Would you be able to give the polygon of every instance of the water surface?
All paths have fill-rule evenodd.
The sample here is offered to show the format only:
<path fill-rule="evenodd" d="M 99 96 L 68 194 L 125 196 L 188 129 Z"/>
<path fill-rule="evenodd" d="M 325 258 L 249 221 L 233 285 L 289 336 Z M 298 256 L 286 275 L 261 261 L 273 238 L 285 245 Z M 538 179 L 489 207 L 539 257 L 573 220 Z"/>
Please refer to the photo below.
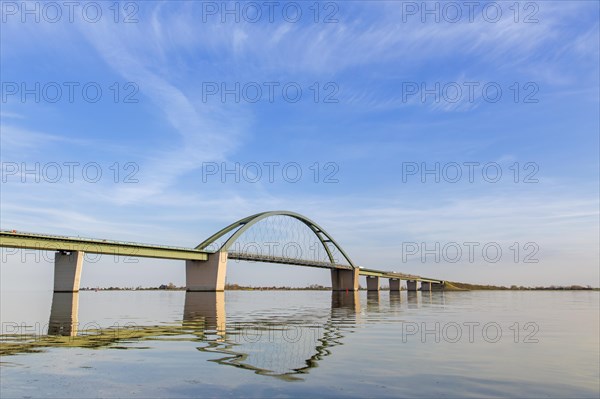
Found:
<path fill-rule="evenodd" d="M 412 293 L 333 293 L 325 291 L 268 291 L 213 293 L 187 293 L 180 291 L 88 291 L 77 294 L 54 294 L 50 292 L 1 292 L 1 397 L 171 397 L 226 396 L 264 397 L 317 396 L 341 397 L 366 396 L 389 397 L 600 397 L 599 305 L 599 292 L 514 292 L 488 291 Z"/>

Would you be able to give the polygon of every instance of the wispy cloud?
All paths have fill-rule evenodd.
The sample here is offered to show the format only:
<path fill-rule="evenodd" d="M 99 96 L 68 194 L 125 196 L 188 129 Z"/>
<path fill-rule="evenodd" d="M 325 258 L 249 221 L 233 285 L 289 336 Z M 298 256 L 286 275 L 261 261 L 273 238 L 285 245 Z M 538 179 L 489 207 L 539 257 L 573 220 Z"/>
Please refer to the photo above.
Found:
<path fill-rule="evenodd" d="M 129 203 L 143 200 L 159 193 L 174 185 L 181 174 L 197 168 L 204 161 L 224 160 L 225 156 L 236 148 L 243 134 L 245 119 L 242 114 L 234 115 L 223 107 L 210 109 L 197 101 L 200 95 L 195 88 L 185 87 L 174 81 L 174 77 L 169 73 L 168 58 L 165 54 L 172 50 L 163 25 L 155 14 L 150 26 L 134 26 L 124 38 L 120 31 L 115 31 L 109 23 L 95 25 L 92 29 L 86 27 L 80 32 L 86 37 L 109 67 L 128 80 L 143 82 L 142 93 L 164 117 L 173 129 L 173 148 L 168 150 L 162 149 L 150 149 L 147 154 L 147 159 L 142 168 L 145 176 L 152 176 L 148 184 L 123 187 L 119 187 L 114 195 L 122 202 Z M 203 74 L 202 69 L 196 73 Z"/>

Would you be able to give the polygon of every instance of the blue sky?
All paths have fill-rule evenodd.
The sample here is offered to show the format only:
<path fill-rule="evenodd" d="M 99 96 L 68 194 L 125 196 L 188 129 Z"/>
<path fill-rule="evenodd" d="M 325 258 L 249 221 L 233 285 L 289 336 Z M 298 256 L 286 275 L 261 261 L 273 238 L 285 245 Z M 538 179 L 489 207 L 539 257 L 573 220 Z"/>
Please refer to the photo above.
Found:
<path fill-rule="evenodd" d="M 321 2 L 316 20 L 313 2 L 278 3 L 270 23 L 266 7 L 256 23 L 241 12 L 249 3 L 226 3 L 230 10 L 240 7 L 239 23 L 223 12 L 224 3 L 186 1 L 119 3 L 119 14 L 112 2 L 98 2 L 102 14 L 98 17 L 82 2 L 74 10 L 72 21 L 63 5 L 61 18 L 43 3 L 3 2 L 1 32 L 1 155 L 2 159 L 1 228 L 193 247 L 226 224 L 259 211 L 285 209 L 304 214 L 325 227 L 359 265 L 477 283 L 532 285 L 599 284 L 599 4 L 587 1 L 517 2 L 518 17 L 513 2 L 480 2 L 469 19 L 466 3 L 456 2 L 463 15 L 453 23 L 454 14 L 440 14 L 440 21 L 412 6 L 451 11 L 444 2 Z M 82 286 L 184 284 L 183 262 L 140 259 L 137 264 L 104 259 L 84 266 Z M 330 284 L 327 271 L 275 265 L 231 263 L 227 281 L 243 284 Z M 475 261 L 447 262 L 401 256 L 408 242 L 434 247 L 436 243 L 498 243 L 504 254 L 496 264 L 476 255 Z M 3 251 L 1 289 L 27 287 L 51 289 L 52 263 Z M 448 173 L 458 163 L 464 175 L 454 183 L 450 174 L 436 182 L 433 175 L 406 175 L 407 167 L 434 168 L 437 162 Z M 207 167 L 242 166 L 258 163 L 264 175 L 257 179 L 250 166 L 238 183 L 233 176 L 207 175 Z M 484 164 L 501 170 L 502 178 L 493 184 L 481 175 Z M 523 263 L 526 243 L 535 243 L 537 263 Z M 303 172 L 298 182 L 281 170 L 289 164 Z M 303 10 L 295 23 L 280 10 Z M 270 162 L 278 162 L 272 183 L 265 174 Z M 230 93 L 221 98 L 222 85 L 233 91 L 238 83 L 240 100 Z M 522 249 L 515 263 L 511 246 L 517 241 Z M 61 166 L 62 178 L 54 179 L 53 162 Z M 23 167 L 33 169 L 38 162 L 40 171 L 21 176 Z M 76 162 L 72 182 L 67 175 L 69 162 Z M 473 182 L 468 179 L 468 163 L 475 162 Z M 92 172 L 99 168 L 103 174 L 96 183 Z M 136 182 L 124 182 L 131 171 Z M 82 167 L 94 163 L 84 177 Z M 92 103 L 98 86 L 103 93 Z M 293 103 L 296 88 L 303 92 Z M 520 173 L 515 184 L 515 162 Z M 315 182 L 315 163 L 320 173 Z"/>

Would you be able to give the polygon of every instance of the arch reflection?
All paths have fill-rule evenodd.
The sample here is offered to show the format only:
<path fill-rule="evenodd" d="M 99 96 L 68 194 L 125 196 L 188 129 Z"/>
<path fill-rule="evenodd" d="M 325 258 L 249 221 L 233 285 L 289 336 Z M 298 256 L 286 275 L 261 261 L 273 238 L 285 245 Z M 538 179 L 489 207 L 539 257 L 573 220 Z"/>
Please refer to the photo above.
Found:
<path fill-rule="evenodd" d="M 273 319 L 236 320 L 227 324 L 222 340 L 211 341 L 205 346 L 196 348 L 201 351 L 224 354 L 221 358 L 210 360 L 217 363 L 249 370 L 261 375 L 267 375 L 290 381 L 299 379 L 311 369 L 318 367 L 319 361 L 332 354 L 331 348 L 341 344 L 345 331 L 353 327 L 356 313 L 361 308 L 358 293 L 331 292 L 331 311 L 324 317 L 317 317 L 306 315 Z M 190 314 L 201 315 L 205 318 L 211 318 L 204 313 L 208 307 L 199 300 L 188 300 L 186 296 L 186 304 Z M 194 305 L 198 309 L 191 309 Z"/>

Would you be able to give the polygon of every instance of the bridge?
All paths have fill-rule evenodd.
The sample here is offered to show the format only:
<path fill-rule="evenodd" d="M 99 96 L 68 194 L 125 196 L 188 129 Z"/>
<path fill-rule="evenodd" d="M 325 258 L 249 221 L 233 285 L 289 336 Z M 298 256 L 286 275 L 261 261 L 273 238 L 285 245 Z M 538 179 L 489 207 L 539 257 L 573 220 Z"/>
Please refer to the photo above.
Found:
<path fill-rule="evenodd" d="M 400 291 L 400 280 L 406 280 L 408 291 L 416 291 L 418 282 L 422 291 L 441 290 L 445 284 L 443 280 L 389 271 L 384 271 L 357 266 L 335 240 L 320 226 L 305 216 L 290 211 L 270 211 L 252 215 L 234 222 L 211 236 L 194 248 L 179 247 L 87 238 L 30 233 L 4 230 L 0 231 L 0 247 L 52 251 L 56 251 L 54 263 L 54 292 L 79 292 L 84 253 L 182 260 L 186 261 L 186 287 L 188 291 L 224 291 L 228 260 L 235 260 L 293 265 L 331 269 L 332 291 L 358 291 L 359 276 L 366 276 L 367 290 L 376 291 L 380 289 L 380 278 L 389 279 L 390 291 Z"/>

